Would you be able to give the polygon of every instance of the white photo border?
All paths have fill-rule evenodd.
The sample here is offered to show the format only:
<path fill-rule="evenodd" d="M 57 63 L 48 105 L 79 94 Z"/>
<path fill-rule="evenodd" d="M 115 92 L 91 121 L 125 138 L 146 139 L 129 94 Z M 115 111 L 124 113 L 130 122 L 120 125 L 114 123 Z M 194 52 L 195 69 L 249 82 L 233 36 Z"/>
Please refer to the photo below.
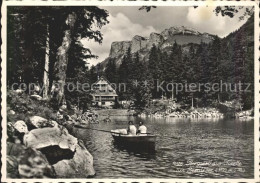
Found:
<path fill-rule="evenodd" d="M 1 78 L 1 95 L 2 99 L 1 104 L 2 127 L 1 150 L 1 160 L 2 164 L 1 171 L 1 182 L 51 182 L 55 183 L 62 182 L 91 182 L 95 183 L 104 182 L 123 182 L 128 183 L 137 182 L 144 183 L 151 182 L 155 183 L 168 182 L 174 183 L 191 182 L 215 182 L 260 182 L 259 171 L 259 133 L 259 109 L 260 104 L 259 83 L 259 37 L 259 2 L 255 1 L 123 1 L 119 0 L 109 1 L 93 1 L 89 0 L 77 1 L 39 1 L 28 0 L 24 1 L 6 1 L 2 2 L 1 13 L 1 22 L 2 28 L 1 37 L 2 41 L 1 50 L 2 51 L 1 56 L 2 61 L 1 64 L 2 73 Z M 98 179 L 94 178 L 60 179 L 12 179 L 6 177 L 6 150 L 7 128 L 6 129 L 7 121 L 7 113 L 6 109 L 7 103 L 6 99 L 7 81 L 7 73 L 6 64 L 7 58 L 6 54 L 7 46 L 7 6 L 95 6 L 142 6 L 146 5 L 163 6 L 255 6 L 254 19 L 254 40 L 255 38 L 254 46 L 255 50 L 254 65 L 255 102 L 254 113 L 255 114 L 254 121 L 254 179 L 211 179 L 207 178 L 199 179 L 200 178 L 192 179 L 156 179 L 158 178 L 134 179 L 127 178 L 121 179 Z"/>

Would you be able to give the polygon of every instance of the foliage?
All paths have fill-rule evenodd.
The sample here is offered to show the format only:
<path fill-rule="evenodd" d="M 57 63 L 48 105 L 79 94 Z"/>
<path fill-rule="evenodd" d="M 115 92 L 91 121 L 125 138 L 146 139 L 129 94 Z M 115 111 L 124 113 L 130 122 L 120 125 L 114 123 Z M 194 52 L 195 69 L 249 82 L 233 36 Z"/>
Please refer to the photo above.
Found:
<path fill-rule="evenodd" d="M 103 39 L 102 34 L 99 30 L 102 26 L 108 23 L 107 19 L 108 15 L 107 11 L 94 6 L 82 7 L 84 6 L 43 6 L 45 7 L 38 6 L 34 7 L 24 6 L 9 6 L 7 12 L 8 19 L 7 26 L 8 35 L 7 52 L 8 61 L 7 70 L 8 75 L 7 77 L 8 85 L 24 83 L 28 85 L 30 83 L 36 83 L 43 84 L 43 79 L 44 67 L 47 56 L 49 60 L 48 80 L 50 81 L 49 90 L 50 95 L 53 82 L 63 80 L 64 84 L 68 75 L 68 81 L 73 83 L 80 82 L 86 83 L 89 80 L 86 80 L 88 72 L 86 65 L 86 60 L 97 56 L 92 54 L 90 49 L 83 46 L 80 40 L 84 38 L 92 39 L 96 42 L 101 43 Z M 90 93 L 83 94 L 76 91 L 70 93 L 66 99 L 68 103 L 75 103 L 71 96 L 82 97 Z M 61 49 L 65 46 L 70 49 L 66 50 L 64 57 L 60 56 Z M 70 34 L 68 34 L 64 43 L 65 32 L 70 28 Z M 72 15 L 74 15 L 76 21 L 69 21 Z M 49 49 L 49 55 L 46 56 L 46 49 Z M 50 39 L 47 47 L 47 37 Z M 61 90 L 61 92 L 69 92 Z M 63 78 L 61 76 L 65 73 Z M 56 64 L 62 62 L 58 65 Z"/>
<path fill-rule="evenodd" d="M 187 45 L 179 45 L 174 41 L 170 50 L 160 50 L 157 46 L 153 45 L 150 51 L 148 61 L 141 60 L 139 52 L 132 53 L 130 48 L 124 56 L 121 64 L 118 69 L 113 65 L 114 71 L 110 74 L 111 66 L 107 66 L 106 74 L 111 76 L 115 73 L 118 73 L 119 82 L 124 82 L 128 84 L 128 89 L 126 93 L 119 93 L 122 99 L 134 100 L 136 107 L 144 107 L 150 104 L 150 99 L 171 98 L 178 102 L 183 102 L 183 104 L 191 106 L 193 100 L 193 105 L 200 107 L 215 106 L 219 103 L 227 101 L 235 101 L 241 105 L 245 110 L 254 107 L 254 94 L 253 87 L 254 79 L 253 75 L 254 63 L 254 56 L 253 52 L 254 48 L 252 35 L 253 24 L 251 24 L 253 18 L 251 17 L 245 25 L 225 38 L 221 39 L 217 36 L 208 44 L 202 42 L 199 44 L 191 43 Z M 187 84 L 195 83 L 196 85 L 193 92 L 184 90 L 177 92 L 177 85 L 165 87 L 168 83 L 180 84 L 184 87 Z M 251 91 L 247 92 L 239 91 L 232 91 L 239 82 L 244 83 L 249 83 Z M 207 83 L 211 88 L 215 85 L 219 86 L 218 90 L 208 90 Z M 157 87 L 161 82 L 161 88 L 158 91 Z M 242 87 L 243 91 L 246 86 Z M 144 81 L 148 82 L 144 85 Z"/>
<path fill-rule="evenodd" d="M 15 122 L 18 120 L 22 120 L 26 122 L 29 120 L 27 116 L 34 116 L 34 115 L 43 117 L 43 118 L 56 120 L 56 111 L 50 106 L 48 102 L 44 101 L 38 101 L 31 99 L 28 95 L 24 93 L 18 94 L 14 91 L 12 90 L 8 90 L 7 93 L 7 104 L 8 114 L 10 110 L 16 111 L 15 112 L 15 114 L 9 114 L 7 115 L 7 120 L 11 122 Z"/>

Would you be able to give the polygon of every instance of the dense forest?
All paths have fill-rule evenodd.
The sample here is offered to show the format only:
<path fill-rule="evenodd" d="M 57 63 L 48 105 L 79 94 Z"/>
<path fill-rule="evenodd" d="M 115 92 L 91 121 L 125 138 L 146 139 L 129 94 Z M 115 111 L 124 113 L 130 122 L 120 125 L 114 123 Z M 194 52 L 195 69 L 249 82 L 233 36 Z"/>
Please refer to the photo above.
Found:
<path fill-rule="evenodd" d="M 7 9 L 8 20 L 7 25 L 8 38 L 7 47 L 7 80 L 9 88 L 17 89 L 20 86 L 28 92 L 36 86 L 34 85 L 40 85 L 42 89 L 41 94 L 45 98 L 51 101 L 57 108 L 65 103 L 69 106 L 74 103 L 80 98 L 82 104 L 89 102 L 89 92 L 85 93 L 75 90 L 71 92 L 67 92 L 65 86 L 69 83 L 84 83 L 89 82 L 88 71 L 88 66 L 85 60 L 97 56 L 92 54 L 90 49 L 84 47 L 80 40 L 87 37 L 101 44 L 103 38 L 99 28 L 108 23 L 107 19 L 108 15 L 107 11 L 94 6 L 84 7 L 57 7 L 53 6 L 49 7 L 16 7 L 14 6 Z M 65 98 L 65 93 L 67 94 Z"/>
<path fill-rule="evenodd" d="M 249 109 L 253 107 L 254 103 L 254 89 L 253 85 L 254 81 L 254 63 L 253 16 L 241 28 L 222 39 L 217 36 L 215 36 L 213 41 L 208 44 L 202 42 L 199 44 L 178 45 L 176 42 L 171 46 L 170 51 L 166 50 L 161 50 L 154 45 L 150 51 L 148 61 L 140 61 L 138 52 L 134 53 L 129 49 L 123 58 L 122 62 L 118 68 L 114 59 L 110 58 L 104 70 L 104 74 L 108 80 L 114 83 L 127 83 L 127 92 L 118 91 L 121 99 L 133 100 L 137 106 L 148 106 L 151 99 L 164 97 L 174 99 L 178 102 L 191 105 L 191 100 L 194 99 L 196 106 L 205 107 L 216 103 L 228 101 L 235 101 L 241 105 L 245 109 Z M 189 86 L 193 82 L 193 88 L 188 88 L 185 90 L 180 91 L 181 87 Z M 239 82 L 241 86 L 239 89 Z"/>
<path fill-rule="evenodd" d="M 71 104 L 83 107 L 87 107 L 91 100 L 90 96 L 91 88 L 86 92 L 78 90 L 68 91 L 68 84 L 88 83 L 92 84 L 97 80 L 97 76 L 103 75 L 112 83 L 127 83 L 126 92 L 118 91 L 120 100 L 128 99 L 134 101 L 137 106 L 144 107 L 149 105 L 151 99 L 164 97 L 174 99 L 178 102 L 190 105 L 191 99 L 195 99 L 195 106 L 208 106 L 216 102 L 220 102 L 236 100 L 242 104 L 244 109 L 252 108 L 254 101 L 254 72 L 254 60 L 253 15 L 241 28 L 222 39 L 216 36 L 211 43 L 189 44 L 184 46 L 173 43 L 169 51 L 161 50 L 154 45 L 150 51 L 149 59 L 145 62 L 140 59 L 138 52 L 134 53 L 129 49 L 125 55 L 121 65 L 117 66 L 114 60 L 110 59 L 104 70 L 99 64 L 90 68 L 86 61 L 97 56 L 92 54 L 91 50 L 83 46 L 80 40 L 84 38 L 92 39 L 100 44 L 103 40 L 102 33 L 97 29 L 109 23 L 107 19 L 109 13 L 105 10 L 94 6 L 84 7 L 27 7 L 17 7 L 13 6 L 7 8 L 7 30 L 8 34 L 7 49 L 7 76 L 8 88 L 16 89 L 23 83 L 27 92 L 35 86 L 30 84 L 39 84 L 42 88 L 40 95 L 49 100 L 58 108 L 65 103 L 69 108 Z M 251 83 L 250 92 L 240 91 L 235 92 L 225 91 L 208 91 L 204 88 L 194 92 L 184 91 L 176 92 L 176 88 L 166 88 L 166 83 L 219 83 L 220 81 L 230 83 Z M 161 86 L 164 90 L 157 90 L 157 82 L 164 82 Z M 219 10 L 223 15 L 224 10 Z"/>

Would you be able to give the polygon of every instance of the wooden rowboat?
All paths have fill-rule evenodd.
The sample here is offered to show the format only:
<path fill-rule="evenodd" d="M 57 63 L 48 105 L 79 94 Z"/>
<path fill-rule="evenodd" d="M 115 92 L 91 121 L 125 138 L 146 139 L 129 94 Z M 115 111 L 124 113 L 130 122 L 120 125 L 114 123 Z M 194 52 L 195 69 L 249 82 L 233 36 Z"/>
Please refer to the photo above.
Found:
<path fill-rule="evenodd" d="M 156 136 L 154 135 L 146 134 L 148 135 L 133 135 L 135 136 L 129 135 L 125 135 L 117 133 L 115 133 L 111 132 L 113 138 L 115 143 L 116 143 L 123 146 L 134 148 L 140 148 L 145 149 L 143 148 L 150 149 L 155 149 Z"/>
<path fill-rule="evenodd" d="M 109 133 L 111 133 L 115 143 L 121 146 L 128 147 L 132 149 L 150 150 L 154 150 L 155 148 L 156 135 L 145 134 L 137 135 L 131 136 L 133 135 L 127 135 L 127 131 L 126 129 L 120 130 L 121 129 L 113 130 L 109 131 L 105 130 L 90 128 L 88 126 L 84 125 L 74 125 L 74 127 L 79 128 L 94 130 Z"/>

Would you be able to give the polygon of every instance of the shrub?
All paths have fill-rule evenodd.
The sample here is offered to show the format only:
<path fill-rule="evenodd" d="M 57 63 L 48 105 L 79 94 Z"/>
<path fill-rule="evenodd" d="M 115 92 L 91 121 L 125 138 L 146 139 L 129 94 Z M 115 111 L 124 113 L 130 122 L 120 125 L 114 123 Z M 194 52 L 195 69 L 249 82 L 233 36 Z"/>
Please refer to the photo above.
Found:
<path fill-rule="evenodd" d="M 7 117 L 8 121 L 12 122 L 16 122 L 18 120 L 24 120 L 26 123 L 29 119 L 29 117 L 36 115 L 48 119 L 56 120 L 56 111 L 51 107 L 50 106 L 48 101 L 39 101 L 31 99 L 28 95 L 24 94 L 18 94 L 11 90 L 7 90 L 7 107 L 8 111 L 12 109 L 13 110 L 15 111 L 15 114 L 11 114 L 7 112 Z"/>

